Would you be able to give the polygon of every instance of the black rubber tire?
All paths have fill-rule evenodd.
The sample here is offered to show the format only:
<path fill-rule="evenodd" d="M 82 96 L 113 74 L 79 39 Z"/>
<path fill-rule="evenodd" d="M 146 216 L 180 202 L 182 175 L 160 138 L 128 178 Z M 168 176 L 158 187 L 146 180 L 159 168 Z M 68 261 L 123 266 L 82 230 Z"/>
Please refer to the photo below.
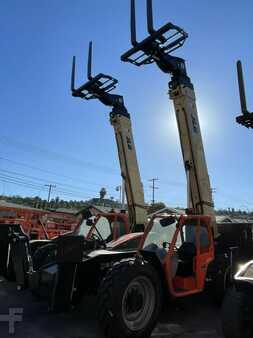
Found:
<path fill-rule="evenodd" d="M 33 256 L 32 257 L 33 264 L 33 268 L 35 271 L 47 264 L 55 262 L 56 258 L 56 253 L 57 247 L 55 243 L 50 243 L 40 247 L 35 251 Z"/>
<path fill-rule="evenodd" d="M 162 289 L 160 277 L 154 267 L 149 262 L 141 262 L 134 259 L 130 259 L 115 264 L 107 273 L 100 285 L 98 292 L 98 318 L 102 331 L 107 338 L 145 338 L 150 336 L 156 324 L 161 309 L 162 297 Z M 152 284 L 155 304 L 150 318 L 145 327 L 144 327 L 137 331 L 135 330 L 130 330 L 124 322 L 123 315 L 122 305 L 125 291 L 132 281 L 136 280 L 136 278 L 147 278 Z"/>
<path fill-rule="evenodd" d="M 221 316 L 222 320 L 222 325 L 223 333 L 225 338 L 253 338 L 253 327 L 251 321 L 251 328 L 247 324 L 246 320 L 246 316 L 250 316 L 253 317 L 253 308 L 251 303 L 250 305 L 250 299 L 246 293 L 239 292 L 234 288 L 228 289 L 228 291 L 224 299 L 222 306 L 222 312 Z"/>
<path fill-rule="evenodd" d="M 231 287 L 230 276 L 230 268 L 227 268 L 227 270 L 220 270 L 214 278 L 210 287 L 209 291 L 212 298 L 215 304 L 219 307 L 221 307 L 225 294 L 229 287 Z"/>

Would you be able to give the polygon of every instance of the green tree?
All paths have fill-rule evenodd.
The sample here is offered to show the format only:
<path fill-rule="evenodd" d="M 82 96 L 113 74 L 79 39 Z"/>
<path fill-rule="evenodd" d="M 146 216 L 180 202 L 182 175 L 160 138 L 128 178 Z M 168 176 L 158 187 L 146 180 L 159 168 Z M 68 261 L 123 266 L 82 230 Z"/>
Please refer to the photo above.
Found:
<path fill-rule="evenodd" d="M 107 193 L 106 188 L 102 187 L 99 193 L 100 195 L 100 199 L 104 199 Z"/>

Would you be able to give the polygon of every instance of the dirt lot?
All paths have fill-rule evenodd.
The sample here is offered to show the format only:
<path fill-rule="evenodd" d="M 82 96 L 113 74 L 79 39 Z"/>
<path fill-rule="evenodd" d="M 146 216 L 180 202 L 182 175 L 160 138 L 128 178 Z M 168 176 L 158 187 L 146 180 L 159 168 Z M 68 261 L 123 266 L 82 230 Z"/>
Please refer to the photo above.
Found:
<path fill-rule="evenodd" d="M 15 332 L 14 336 L 18 338 L 60 338 L 64 337 L 73 338 L 103 338 L 97 327 L 95 317 L 95 308 L 94 299 L 86 299 L 83 303 L 81 308 L 67 314 L 52 314 L 48 313 L 46 304 L 37 301 L 32 297 L 28 291 L 17 291 L 14 284 L 5 282 L 0 276 L 0 315 L 9 313 L 9 308 L 23 308 L 23 321 L 15 324 Z M 180 338 L 222 338 L 219 319 L 219 309 L 213 305 L 207 296 L 198 297 L 182 302 L 176 306 L 170 306 L 161 314 L 159 322 L 151 337 Z M 8 323 L 0 321 L 0 336 L 3 338 L 10 337 Z"/>

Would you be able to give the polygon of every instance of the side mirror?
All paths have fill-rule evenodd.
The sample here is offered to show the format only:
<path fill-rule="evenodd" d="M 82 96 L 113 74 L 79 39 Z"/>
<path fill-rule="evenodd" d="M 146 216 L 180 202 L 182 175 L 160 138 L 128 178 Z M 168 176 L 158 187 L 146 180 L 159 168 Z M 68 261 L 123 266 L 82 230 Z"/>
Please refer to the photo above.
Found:
<path fill-rule="evenodd" d="M 90 226 L 89 227 L 93 226 L 94 223 L 92 219 L 87 219 L 86 224 L 86 226 Z"/>
<path fill-rule="evenodd" d="M 176 222 L 176 218 L 173 216 L 169 216 L 160 220 L 160 223 L 162 227 L 166 227 L 170 225 L 171 225 Z"/>

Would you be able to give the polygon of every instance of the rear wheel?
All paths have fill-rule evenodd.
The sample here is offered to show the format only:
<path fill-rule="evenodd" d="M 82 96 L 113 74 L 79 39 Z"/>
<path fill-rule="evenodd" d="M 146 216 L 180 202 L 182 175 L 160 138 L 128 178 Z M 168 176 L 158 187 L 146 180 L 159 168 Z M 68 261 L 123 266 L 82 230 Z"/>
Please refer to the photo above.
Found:
<path fill-rule="evenodd" d="M 253 338 L 253 307 L 250 301 L 252 302 L 250 298 L 246 293 L 238 292 L 234 289 L 229 290 L 227 294 L 224 299 L 222 307 L 222 327 L 225 338 Z"/>
<path fill-rule="evenodd" d="M 161 286 L 161 282 L 158 274 L 152 265 L 146 262 L 140 262 L 136 260 L 128 260 L 116 264 L 106 275 L 100 286 L 98 296 L 98 318 L 106 337 L 113 338 L 118 338 L 149 337 L 156 323 L 161 307 L 162 290 Z"/>
<path fill-rule="evenodd" d="M 231 288 L 231 280 L 230 276 L 231 274 L 231 270 L 229 266 L 225 269 L 219 270 L 213 278 L 210 289 L 211 296 L 215 303 L 217 305 L 220 307 L 223 301 L 226 291 L 230 286 Z"/>

